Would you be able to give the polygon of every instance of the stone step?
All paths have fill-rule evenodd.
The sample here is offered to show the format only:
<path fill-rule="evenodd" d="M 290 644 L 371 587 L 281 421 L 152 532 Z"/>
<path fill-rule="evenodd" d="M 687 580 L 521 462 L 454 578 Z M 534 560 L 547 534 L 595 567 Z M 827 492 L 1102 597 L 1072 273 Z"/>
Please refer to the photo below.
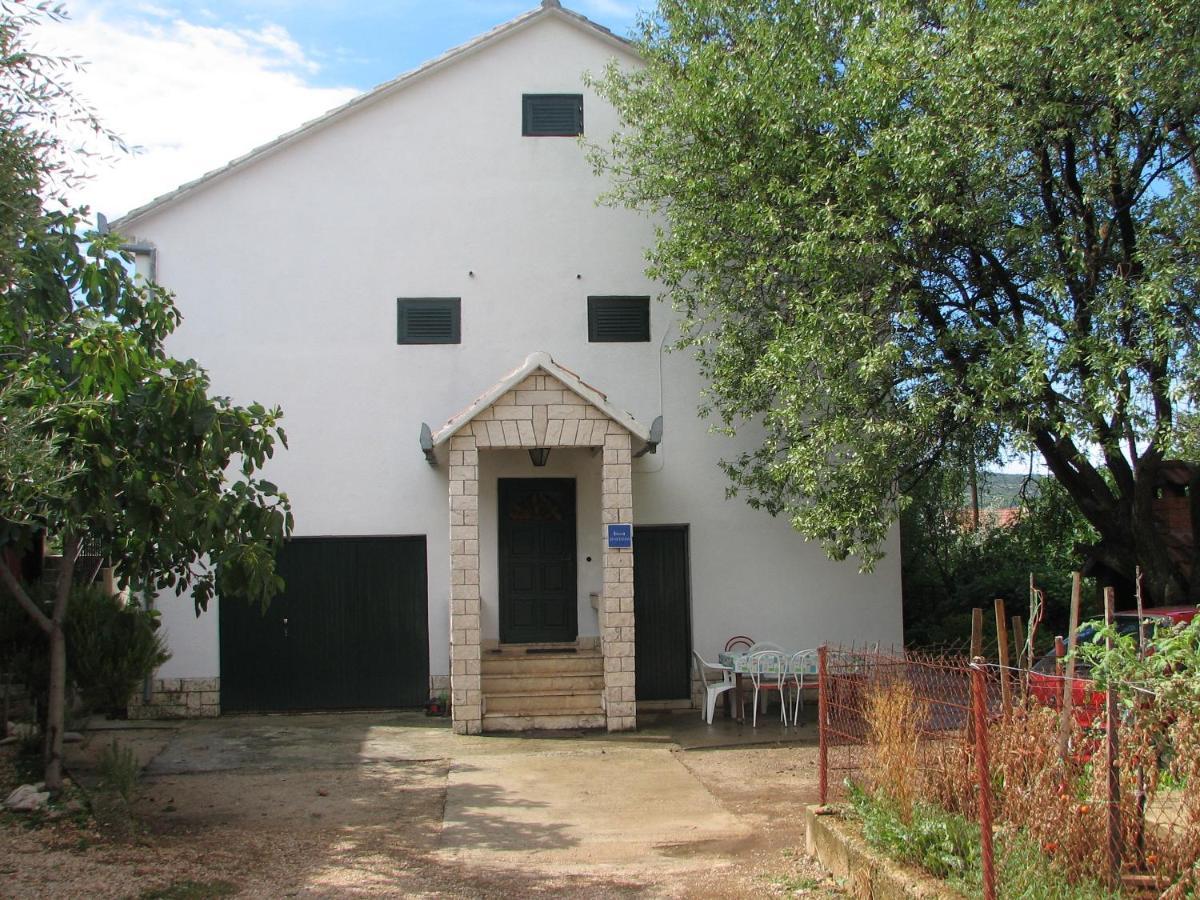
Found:
<path fill-rule="evenodd" d="M 516 732 L 546 730 L 550 731 L 559 730 L 604 729 L 607 723 L 604 713 L 600 711 L 592 714 L 540 714 L 526 715 L 488 712 L 483 715 L 482 722 L 482 731 L 486 733 L 493 732 Z"/>
<path fill-rule="evenodd" d="M 562 690 L 554 691 L 543 690 L 534 692 L 493 694 L 485 692 L 484 710 L 489 713 L 524 716 L 537 715 L 591 714 L 602 714 L 601 691 L 595 690 L 574 692 Z"/>
<path fill-rule="evenodd" d="M 578 641 L 570 642 L 533 642 L 500 644 L 496 642 L 485 642 L 482 649 L 485 654 L 525 655 L 530 650 L 541 652 L 546 651 L 580 652 L 597 652 L 598 648 L 593 642 L 589 641 L 582 643 Z"/>
<path fill-rule="evenodd" d="M 597 651 L 581 651 L 573 654 L 554 654 L 512 655 L 504 653 L 496 654 L 484 652 L 481 657 L 481 671 L 482 675 L 524 674 L 603 673 L 603 656 Z"/>
<path fill-rule="evenodd" d="M 543 691 L 568 691 L 572 692 L 593 691 L 601 691 L 604 686 L 603 671 L 569 672 L 556 671 L 552 673 L 540 672 L 527 672 L 495 674 L 491 673 L 484 674 L 481 678 L 481 688 L 484 694 L 490 696 L 514 693 L 531 693 Z"/>

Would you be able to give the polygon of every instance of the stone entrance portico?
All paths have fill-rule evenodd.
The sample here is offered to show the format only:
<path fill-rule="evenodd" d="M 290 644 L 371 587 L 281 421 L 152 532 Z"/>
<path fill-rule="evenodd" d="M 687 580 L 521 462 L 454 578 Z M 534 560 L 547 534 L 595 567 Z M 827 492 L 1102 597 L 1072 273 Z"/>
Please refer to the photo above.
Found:
<path fill-rule="evenodd" d="M 481 616 L 479 498 L 479 454 L 491 449 L 590 448 L 603 453 L 601 473 L 601 523 L 633 522 L 632 454 L 636 440 L 639 448 L 650 442 L 650 433 L 627 413 L 615 408 L 603 394 L 540 351 L 440 428 L 425 451 L 432 461 L 445 458 L 448 474 L 450 541 L 450 656 L 453 726 L 456 733 L 482 732 L 486 699 L 481 688 Z M 635 683 L 635 635 L 632 549 L 603 550 L 603 585 L 598 607 L 599 638 L 603 661 L 603 710 L 608 731 L 634 730 L 636 722 Z"/>

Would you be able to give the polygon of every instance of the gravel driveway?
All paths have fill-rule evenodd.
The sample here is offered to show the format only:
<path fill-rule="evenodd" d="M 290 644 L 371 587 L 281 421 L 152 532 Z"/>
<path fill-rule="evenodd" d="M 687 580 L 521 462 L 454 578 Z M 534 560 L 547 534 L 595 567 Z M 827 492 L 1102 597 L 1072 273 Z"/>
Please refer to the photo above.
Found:
<path fill-rule="evenodd" d="M 198 896 L 520 896 L 535 894 L 674 896 L 835 895 L 837 890 L 803 854 L 802 806 L 815 800 L 815 747 L 779 743 L 685 751 L 662 727 L 627 736 L 455 737 L 443 723 L 412 714 L 388 712 L 330 715 L 244 716 L 183 723 L 166 729 L 92 733 L 73 763 L 85 782 L 89 759 L 115 736 L 148 764 L 132 810 L 144 831 L 121 841 L 100 833 L 76 834 L 66 825 L 29 832 L 9 822 L 0 829 L 0 867 L 0 896 L 143 896 L 153 889 L 189 883 Z"/>

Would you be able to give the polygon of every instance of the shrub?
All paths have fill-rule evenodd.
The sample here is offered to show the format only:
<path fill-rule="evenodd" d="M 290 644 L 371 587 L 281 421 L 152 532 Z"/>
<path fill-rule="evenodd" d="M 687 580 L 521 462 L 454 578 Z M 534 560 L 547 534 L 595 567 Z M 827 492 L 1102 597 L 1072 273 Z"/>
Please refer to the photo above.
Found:
<path fill-rule="evenodd" d="M 66 626 L 69 673 L 83 702 L 89 708 L 120 716 L 142 681 L 170 657 L 159 631 L 158 612 L 143 609 L 135 604 L 124 605 L 119 597 L 108 596 L 99 586 L 85 586 L 74 593 Z"/>
<path fill-rule="evenodd" d="M 136 785 L 140 771 L 140 767 L 132 750 L 113 739 L 111 743 L 103 749 L 98 761 L 98 768 L 101 788 L 117 793 L 128 802 Z"/>

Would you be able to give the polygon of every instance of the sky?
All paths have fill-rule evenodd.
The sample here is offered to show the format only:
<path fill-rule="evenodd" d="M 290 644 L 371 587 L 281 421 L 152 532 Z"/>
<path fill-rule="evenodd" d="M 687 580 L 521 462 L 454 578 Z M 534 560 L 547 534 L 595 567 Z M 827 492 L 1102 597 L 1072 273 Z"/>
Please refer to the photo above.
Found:
<path fill-rule="evenodd" d="M 68 76 L 76 94 L 93 108 L 102 122 L 136 150 L 131 154 L 114 154 L 106 147 L 89 165 L 91 177 L 73 192 L 73 200 L 113 219 L 199 176 L 486 31 L 538 5 L 538 0 L 250 0 L 183 3 L 98 0 L 66 0 L 67 21 L 42 24 L 30 37 L 31 48 L 51 55 L 75 57 L 84 67 Z M 629 36 L 640 6 L 647 9 L 649 0 L 568 0 L 564 5 L 620 35 Z"/>

